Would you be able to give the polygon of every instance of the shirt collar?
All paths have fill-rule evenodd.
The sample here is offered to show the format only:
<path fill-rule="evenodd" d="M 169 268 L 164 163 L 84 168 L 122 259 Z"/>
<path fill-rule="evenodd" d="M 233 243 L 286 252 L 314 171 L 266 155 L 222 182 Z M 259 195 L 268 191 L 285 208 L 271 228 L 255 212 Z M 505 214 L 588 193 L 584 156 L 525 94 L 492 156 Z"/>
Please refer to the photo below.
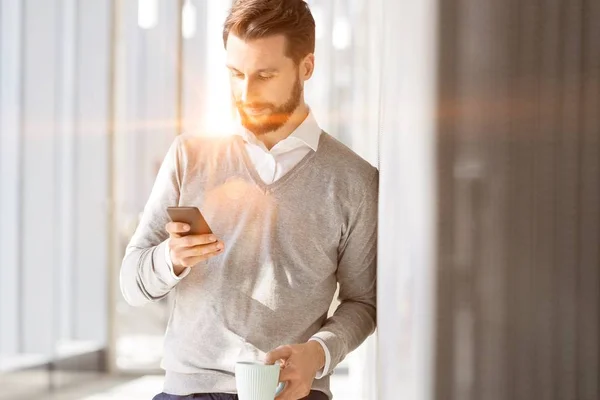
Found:
<path fill-rule="evenodd" d="M 312 149 L 312 150 L 317 151 L 320 137 L 322 131 L 317 122 L 311 110 L 309 108 L 309 114 L 301 124 L 285 139 L 282 142 L 291 138 L 294 140 L 299 140 Z M 253 133 L 249 131 L 238 121 L 237 124 L 237 128 L 234 133 L 242 138 L 246 142 L 254 144 L 262 144 Z"/>

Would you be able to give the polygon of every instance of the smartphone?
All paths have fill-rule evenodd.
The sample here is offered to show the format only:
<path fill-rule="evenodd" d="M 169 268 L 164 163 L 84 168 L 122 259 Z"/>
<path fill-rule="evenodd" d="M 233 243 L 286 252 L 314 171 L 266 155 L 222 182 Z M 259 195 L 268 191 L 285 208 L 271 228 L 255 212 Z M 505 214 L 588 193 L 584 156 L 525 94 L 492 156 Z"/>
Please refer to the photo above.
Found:
<path fill-rule="evenodd" d="M 180 222 L 188 224 L 190 226 L 190 230 L 182 235 L 183 236 L 189 235 L 208 234 L 212 233 L 212 231 L 205 219 L 197 207 L 167 207 L 167 213 L 173 222 Z"/>

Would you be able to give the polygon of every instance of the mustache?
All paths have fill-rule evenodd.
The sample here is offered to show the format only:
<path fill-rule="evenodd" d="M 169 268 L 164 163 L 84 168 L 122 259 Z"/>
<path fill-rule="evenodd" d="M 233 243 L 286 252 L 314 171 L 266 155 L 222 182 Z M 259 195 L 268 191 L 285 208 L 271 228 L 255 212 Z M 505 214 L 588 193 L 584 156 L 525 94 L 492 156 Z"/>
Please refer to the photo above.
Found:
<path fill-rule="evenodd" d="M 236 107 L 240 108 L 238 109 L 251 108 L 259 109 L 266 108 L 272 109 L 274 108 L 273 104 L 269 103 L 250 103 L 236 102 Z"/>

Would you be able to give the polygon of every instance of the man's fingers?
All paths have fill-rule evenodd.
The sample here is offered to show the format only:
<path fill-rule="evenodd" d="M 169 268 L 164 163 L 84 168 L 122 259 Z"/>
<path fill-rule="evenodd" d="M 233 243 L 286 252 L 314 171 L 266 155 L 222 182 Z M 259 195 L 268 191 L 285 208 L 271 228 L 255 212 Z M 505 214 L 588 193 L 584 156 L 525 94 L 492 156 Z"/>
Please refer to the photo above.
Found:
<path fill-rule="evenodd" d="M 280 370 L 280 374 L 279 378 L 280 382 L 288 382 L 293 381 L 299 378 L 297 371 L 292 367 L 286 367 L 288 368 L 283 368 Z"/>
<path fill-rule="evenodd" d="M 291 346 L 287 345 L 285 346 L 281 346 L 277 348 L 266 354 L 265 359 L 265 363 L 269 365 L 273 365 L 277 360 L 287 360 L 292 354 L 292 350 Z"/>
<path fill-rule="evenodd" d="M 183 223 L 179 222 L 168 222 L 165 227 L 166 231 L 170 234 L 179 234 L 188 232 L 190 228 L 188 224 Z"/>
<path fill-rule="evenodd" d="M 218 252 L 215 252 L 217 253 L 212 253 L 205 255 L 194 257 L 187 258 L 183 260 L 183 265 L 187 267 L 192 267 L 199 263 L 207 260 L 211 258 L 220 254 L 222 253 Z"/>
<path fill-rule="evenodd" d="M 219 255 L 223 253 L 223 249 L 218 249 L 215 251 L 208 250 L 194 251 L 190 249 L 186 249 L 187 255 L 185 256 L 181 256 L 181 249 L 179 249 L 179 252 L 172 252 L 173 262 L 179 265 L 186 267 L 192 267 L 199 263 L 207 260 L 211 258 Z"/>
<path fill-rule="evenodd" d="M 217 242 L 217 238 L 212 234 L 204 234 L 202 235 L 190 235 L 183 237 L 172 239 L 172 247 L 181 247 L 192 248 L 196 246 L 204 245 L 213 243 Z"/>
<path fill-rule="evenodd" d="M 183 259 L 209 255 L 212 253 L 216 253 L 220 251 L 224 248 L 224 244 L 221 242 L 214 242 L 214 243 L 198 245 L 196 246 L 182 249 L 178 252 L 178 256 Z"/>

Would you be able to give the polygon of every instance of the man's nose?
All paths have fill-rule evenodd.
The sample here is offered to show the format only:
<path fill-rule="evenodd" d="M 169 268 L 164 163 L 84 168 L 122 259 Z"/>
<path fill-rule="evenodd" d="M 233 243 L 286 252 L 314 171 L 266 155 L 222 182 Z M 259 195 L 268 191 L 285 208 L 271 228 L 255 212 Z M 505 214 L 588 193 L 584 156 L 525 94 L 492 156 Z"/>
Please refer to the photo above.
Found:
<path fill-rule="evenodd" d="M 244 104 L 252 104 L 256 99 L 256 84 L 254 80 L 250 78 L 246 78 L 242 84 L 242 89 L 240 101 Z"/>

